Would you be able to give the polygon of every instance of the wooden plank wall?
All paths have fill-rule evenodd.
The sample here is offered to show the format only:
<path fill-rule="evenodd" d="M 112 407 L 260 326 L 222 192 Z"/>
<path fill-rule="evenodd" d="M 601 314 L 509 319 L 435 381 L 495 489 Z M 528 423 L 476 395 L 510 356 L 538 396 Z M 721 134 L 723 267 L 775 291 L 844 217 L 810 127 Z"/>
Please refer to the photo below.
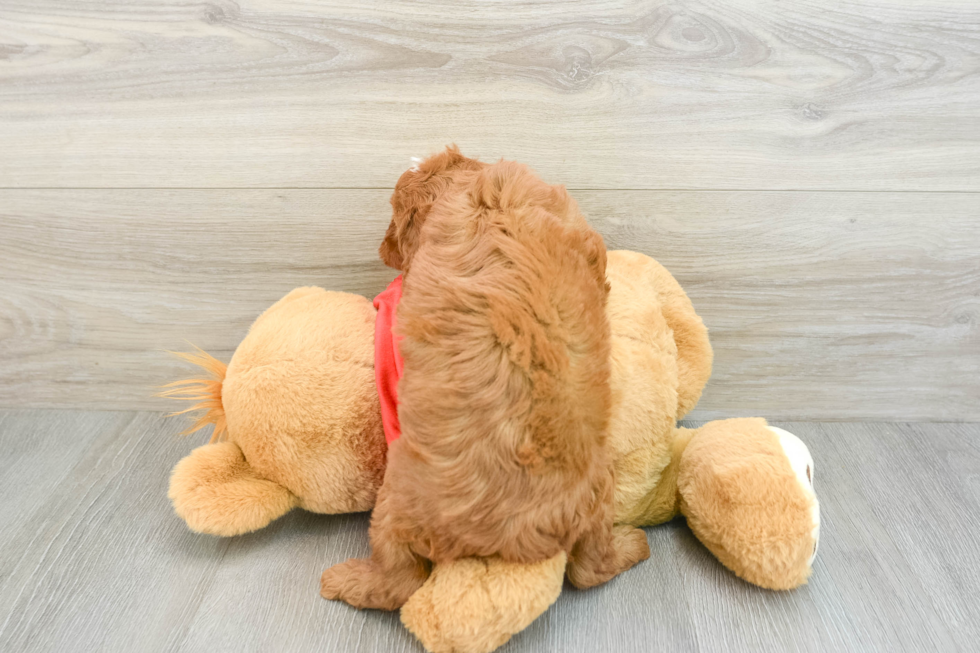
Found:
<path fill-rule="evenodd" d="M 162 352 L 193 342 L 227 359 L 255 316 L 293 286 L 314 284 L 371 295 L 393 276 L 376 260 L 375 249 L 388 218 L 387 196 L 407 161 L 455 140 L 468 154 L 525 160 L 551 181 L 566 183 L 610 246 L 649 253 L 673 270 L 709 326 L 717 352 L 715 372 L 696 417 L 755 414 L 784 419 L 974 420 L 980 413 L 980 7 L 969 0 L 870 0 L 863 2 L 615 2 L 600 0 L 524 3 L 497 2 L 153 1 L 5 0 L 0 7 L 0 406 L 151 409 L 171 407 L 150 397 L 153 387 L 186 373 Z"/>

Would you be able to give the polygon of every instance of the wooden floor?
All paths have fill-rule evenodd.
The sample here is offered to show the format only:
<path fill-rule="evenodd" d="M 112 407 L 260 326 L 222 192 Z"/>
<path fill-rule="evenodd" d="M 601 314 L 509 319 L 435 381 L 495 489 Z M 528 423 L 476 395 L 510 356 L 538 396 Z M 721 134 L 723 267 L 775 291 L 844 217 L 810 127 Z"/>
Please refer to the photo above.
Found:
<path fill-rule="evenodd" d="M 109 651 L 423 651 L 392 613 L 360 612 L 317 596 L 321 569 L 368 550 L 366 514 L 327 517 L 296 511 L 260 533 L 228 540 L 190 533 L 172 511 L 166 496 L 169 469 L 198 442 L 177 436 L 185 421 L 156 413 L 0 410 L 0 647 L 0 651 Z M 816 462 L 816 483 L 822 511 L 821 545 L 810 584 L 791 592 L 774 593 L 745 584 L 719 565 L 680 521 L 648 530 L 652 559 L 602 587 L 582 592 L 568 587 L 555 605 L 501 651 L 930 651 L 975 650 L 980 631 L 980 424 L 780 423 L 807 441 Z"/>

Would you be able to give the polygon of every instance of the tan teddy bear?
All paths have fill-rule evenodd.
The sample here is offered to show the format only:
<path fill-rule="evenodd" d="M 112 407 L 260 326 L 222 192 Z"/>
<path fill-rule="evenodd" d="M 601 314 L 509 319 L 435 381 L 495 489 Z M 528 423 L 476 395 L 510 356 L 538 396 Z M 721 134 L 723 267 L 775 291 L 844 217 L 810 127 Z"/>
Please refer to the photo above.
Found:
<path fill-rule="evenodd" d="M 755 418 L 715 421 L 693 430 L 675 424 L 694 407 L 710 374 L 712 355 L 706 329 L 678 282 L 653 259 L 635 252 L 615 251 L 608 254 L 607 276 L 611 285 L 607 309 L 611 328 L 613 409 L 608 438 L 615 460 L 617 523 L 651 527 L 683 514 L 695 535 L 726 566 L 746 581 L 771 589 L 789 589 L 806 582 L 817 547 L 820 511 L 813 489 L 813 463 L 805 446 L 795 436 Z M 290 293 L 258 318 L 227 366 L 202 352 L 181 355 L 211 372 L 213 378 L 174 383 L 164 395 L 197 401 L 190 410 L 207 410 L 190 431 L 214 423 L 212 442 L 196 449 L 173 469 L 169 495 L 179 516 L 195 531 L 225 537 L 257 530 L 295 507 L 328 514 L 370 510 L 384 475 L 386 446 L 374 373 L 375 308 L 365 297 L 302 287 Z M 507 563 L 497 559 L 466 559 L 436 566 L 427 583 L 402 607 L 401 620 L 431 652 L 489 652 L 531 623 L 558 598 L 564 578 L 565 553 L 533 565 Z"/>

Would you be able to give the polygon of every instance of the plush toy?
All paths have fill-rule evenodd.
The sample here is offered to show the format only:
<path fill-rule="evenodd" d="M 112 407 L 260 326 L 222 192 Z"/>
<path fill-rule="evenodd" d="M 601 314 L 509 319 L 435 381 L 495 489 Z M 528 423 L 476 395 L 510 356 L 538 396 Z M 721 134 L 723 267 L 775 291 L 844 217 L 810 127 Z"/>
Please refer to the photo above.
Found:
<path fill-rule="evenodd" d="M 607 274 L 611 287 L 607 308 L 611 327 L 613 412 L 608 436 L 616 467 L 616 523 L 650 527 L 683 515 L 697 538 L 728 568 L 747 581 L 769 589 L 789 589 L 806 582 L 817 548 L 820 515 L 813 487 L 814 464 L 804 444 L 793 435 L 756 418 L 715 421 L 696 429 L 679 428 L 676 422 L 694 407 L 710 374 L 712 354 L 707 331 L 681 287 L 664 267 L 645 255 L 616 250 L 608 255 Z M 177 382 L 164 394 L 197 401 L 193 408 L 207 411 L 190 430 L 214 423 L 212 442 L 196 449 L 174 467 L 169 494 L 178 515 L 195 531 L 227 537 L 257 530 L 297 506 L 320 514 L 370 510 L 384 475 L 386 446 L 374 371 L 376 310 L 365 297 L 304 287 L 288 294 L 257 319 L 227 366 L 202 352 L 182 356 L 211 372 L 213 378 Z M 426 584 L 402 607 L 401 620 L 431 652 L 489 652 L 527 626 L 556 600 L 563 586 L 565 554 L 529 566 L 495 559 L 464 559 L 436 566 Z"/>

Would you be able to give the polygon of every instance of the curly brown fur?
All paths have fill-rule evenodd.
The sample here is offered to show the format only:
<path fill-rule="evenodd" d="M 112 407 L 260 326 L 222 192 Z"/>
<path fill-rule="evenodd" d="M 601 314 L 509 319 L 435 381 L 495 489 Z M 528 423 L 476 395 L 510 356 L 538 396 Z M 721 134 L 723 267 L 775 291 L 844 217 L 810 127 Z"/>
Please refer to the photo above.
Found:
<path fill-rule="evenodd" d="M 569 551 L 569 579 L 583 587 L 601 583 L 650 555 L 643 532 L 628 526 L 613 531 L 613 475 L 605 444 L 611 401 L 609 385 L 610 336 L 606 315 L 605 249 L 601 237 L 591 230 L 563 187 L 547 185 L 521 164 L 503 161 L 489 166 L 466 158 L 452 147 L 402 176 L 393 195 L 393 219 L 380 254 L 407 272 L 397 319 L 405 365 L 399 391 L 401 438 L 393 443 L 371 526 L 372 557 L 335 566 L 322 575 L 321 594 L 362 607 L 396 609 L 421 586 L 430 571 L 426 561 L 441 563 L 463 557 L 498 555 L 506 561 L 531 563 Z"/>
<path fill-rule="evenodd" d="M 392 218 L 379 250 L 380 257 L 386 265 L 407 273 L 420 241 L 421 228 L 434 203 L 449 190 L 459 172 L 480 170 L 488 165 L 462 155 L 456 146 L 450 146 L 444 151 L 429 157 L 410 170 L 402 174 L 391 197 Z"/>

